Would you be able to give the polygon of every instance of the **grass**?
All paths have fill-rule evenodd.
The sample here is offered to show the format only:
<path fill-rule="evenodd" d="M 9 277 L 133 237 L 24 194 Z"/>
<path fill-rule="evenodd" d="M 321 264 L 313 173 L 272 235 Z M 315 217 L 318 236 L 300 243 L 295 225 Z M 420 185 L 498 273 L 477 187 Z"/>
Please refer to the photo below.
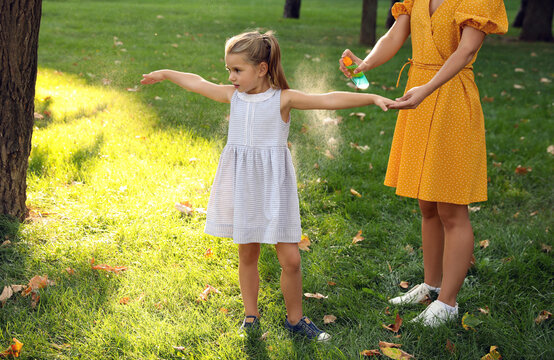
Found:
<path fill-rule="evenodd" d="M 298 178 L 303 231 L 312 240 L 311 252 L 303 252 L 304 291 L 328 295 L 325 300 L 305 299 L 305 313 L 335 337 L 330 343 L 321 345 L 291 339 L 281 325 L 286 311 L 279 289 L 279 266 L 272 246 L 263 247 L 260 261 L 262 326 L 269 334 L 265 341 L 243 339 L 237 332 L 243 313 L 238 283 L 236 247 L 228 240 L 203 234 L 204 216 L 184 216 L 174 209 L 175 202 L 189 200 L 196 208 L 205 208 L 220 152 L 225 143 L 227 107 L 165 83 L 149 87 L 137 86 L 142 74 L 162 67 L 196 72 L 215 82 L 227 82 L 222 58 L 225 39 L 248 28 L 262 27 L 276 30 L 282 47 L 285 71 L 292 87 L 315 92 L 349 89 L 337 69 L 337 60 L 345 46 L 362 55 L 366 50 L 358 44 L 360 2 L 308 1 L 303 4 L 301 20 L 281 19 L 283 1 L 240 1 L 212 2 L 44 1 L 40 39 L 36 110 L 46 116 L 36 121 L 28 177 L 28 204 L 32 211 L 32 219 L 22 224 L 0 220 L 0 236 L 12 244 L 0 247 L 0 285 L 25 284 L 35 275 L 46 275 L 57 284 L 41 290 L 39 305 L 32 310 L 29 299 L 16 295 L 0 308 L 0 348 L 7 347 L 14 336 L 24 343 L 22 359 L 357 359 L 362 350 L 376 348 L 379 340 L 403 343 L 402 348 L 420 359 L 476 359 L 488 353 L 490 345 L 497 345 L 504 359 L 545 359 L 554 357 L 552 320 L 536 325 L 534 320 L 541 310 L 553 311 L 553 253 L 542 251 L 542 244 L 552 246 L 552 173 L 554 157 L 546 151 L 553 138 L 552 84 L 539 79 L 553 79 L 552 45 L 516 42 L 517 30 L 512 28 L 506 37 L 488 37 L 475 67 L 476 78 L 483 100 L 489 157 L 489 200 L 471 215 L 476 237 L 475 263 L 458 298 L 462 312 L 474 313 L 482 322 L 475 331 L 465 331 L 459 322 L 431 330 L 406 323 L 423 307 L 392 308 L 386 315 L 387 298 L 400 293 L 399 281 L 418 283 L 423 275 L 417 204 L 413 199 L 400 198 L 382 184 L 396 115 L 366 108 L 333 112 L 294 112 L 290 140 Z M 390 89 L 411 49 L 407 44 L 392 61 L 369 74 L 372 92 L 395 98 L 402 89 Z M 125 266 L 129 269 L 117 275 L 90 269 L 92 257 L 98 263 Z M 406 320 L 398 339 L 380 325 L 393 322 L 397 312 Z M 207 283 L 221 290 L 204 302 L 195 301 Z M 379 32 L 383 33 L 384 14 L 388 1 L 380 1 Z M 511 21 L 520 2 L 506 1 Z M 352 238 L 360 228 L 366 240 L 353 246 Z M 339 126 L 324 125 L 323 118 L 343 118 Z M 337 322 L 323 326 L 323 315 L 335 314 Z M 533 168 L 527 175 L 515 174 L 517 165 Z M 350 142 L 371 147 L 363 153 L 351 147 Z M 363 121 L 349 113 L 358 110 L 368 114 Z M 448 339 L 456 346 L 455 354 L 444 348 Z M 477 308 L 489 306 L 490 315 L 478 314 Z M 329 148 L 336 157 L 333 161 L 322 155 Z M 482 250 L 478 243 L 490 239 L 490 246 Z M 356 189 L 363 197 L 351 196 L 350 188 Z M 203 256 L 211 248 L 213 257 Z"/>

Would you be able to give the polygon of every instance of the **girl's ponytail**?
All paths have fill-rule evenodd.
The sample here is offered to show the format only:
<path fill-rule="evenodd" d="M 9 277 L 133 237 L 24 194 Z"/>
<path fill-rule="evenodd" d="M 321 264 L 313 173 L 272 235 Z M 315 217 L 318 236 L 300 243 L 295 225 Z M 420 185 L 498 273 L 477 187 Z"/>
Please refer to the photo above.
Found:
<path fill-rule="evenodd" d="M 233 37 L 227 41 L 225 49 L 225 54 L 245 54 L 247 62 L 257 65 L 265 61 L 268 65 L 268 75 L 271 87 L 279 89 L 288 89 L 290 88 L 285 77 L 281 62 L 281 57 L 280 48 L 277 40 L 272 31 L 262 34 L 256 31 L 239 34 Z"/>

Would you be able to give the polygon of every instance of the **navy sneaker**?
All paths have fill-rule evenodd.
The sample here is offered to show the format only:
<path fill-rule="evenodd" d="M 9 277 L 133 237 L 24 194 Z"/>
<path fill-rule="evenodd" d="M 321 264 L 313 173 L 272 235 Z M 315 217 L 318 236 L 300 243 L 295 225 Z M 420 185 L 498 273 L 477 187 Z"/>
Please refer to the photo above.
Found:
<path fill-rule="evenodd" d="M 239 330 L 242 331 L 249 332 L 259 330 L 260 326 L 260 322 L 258 317 L 256 316 L 250 315 L 246 315 L 244 319 L 242 324 Z"/>
<path fill-rule="evenodd" d="M 285 319 L 285 328 L 289 330 L 291 333 L 305 336 L 310 339 L 315 339 L 322 342 L 327 341 L 331 338 L 331 335 L 320 330 L 308 317 L 305 316 L 300 319 L 298 323 L 294 326 L 289 323 L 288 318 Z"/>

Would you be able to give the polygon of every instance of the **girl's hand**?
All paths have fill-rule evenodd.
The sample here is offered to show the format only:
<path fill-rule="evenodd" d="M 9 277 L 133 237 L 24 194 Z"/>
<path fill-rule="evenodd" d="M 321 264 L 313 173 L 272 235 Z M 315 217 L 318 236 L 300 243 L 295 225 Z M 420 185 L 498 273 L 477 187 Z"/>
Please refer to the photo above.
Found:
<path fill-rule="evenodd" d="M 387 111 L 391 105 L 395 103 L 394 101 L 385 97 L 379 96 L 380 95 L 375 95 L 374 105 L 379 106 L 383 111 Z"/>
<path fill-rule="evenodd" d="M 397 100 L 388 106 L 389 109 L 415 109 L 430 93 L 427 87 L 423 86 L 414 87 L 407 91 L 404 96 L 396 99 Z"/>
<path fill-rule="evenodd" d="M 140 84 L 153 84 L 165 80 L 165 76 L 163 70 L 157 70 L 159 71 L 155 71 L 148 74 L 143 74 L 143 78 L 140 82 L 142 83 Z"/>
<path fill-rule="evenodd" d="M 362 60 L 355 55 L 348 49 L 346 49 L 341 56 L 339 60 L 340 69 L 344 74 L 346 76 L 351 79 L 351 75 L 350 72 L 346 67 L 344 64 L 343 59 L 346 56 L 350 57 L 354 63 L 358 65 L 358 69 L 357 67 L 354 71 L 354 73 L 358 73 L 365 70 L 364 64 Z"/>

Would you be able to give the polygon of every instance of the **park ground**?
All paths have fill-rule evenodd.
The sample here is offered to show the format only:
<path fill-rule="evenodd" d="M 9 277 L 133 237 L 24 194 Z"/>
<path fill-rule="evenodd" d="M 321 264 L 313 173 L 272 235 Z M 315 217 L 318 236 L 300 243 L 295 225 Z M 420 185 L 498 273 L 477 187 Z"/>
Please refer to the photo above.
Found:
<path fill-rule="evenodd" d="M 304 293 L 323 294 L 324 298 L 304 298 L 305 313 L 334 337 L 324 345 L 290 337 L 282 325 L 286 310 L 279 289 L 280 268 L 273 247 L 264 245 L 260 261 L 263 340 L 244 338 L 237 332 L 243 315 L 237 276 L 237 250 L 230 240 L 204 235 L 205 210 L 220 151 L 225 144 L 228 107 L 166 83 L 145 87 L 138 85 L 142 74 L 162 67 L 193 72 L 217 83 L 228 83 L 223 60 L 224 41 L 231 35 L 253 28 L 274 29 L 280 41 L 285 71 L 292 87 L 310 92 L 353 91 L 338 69 L 338 59 L 345 47 L 362 56 L 368 49 L 358 44 L 361 1 L 304 0 L 299 20 L 281 18 L 284 1 L 85 1 L 44 1 L 39 46 L 39 70 L 36 94 L 36 119 L 28 176 L 29 219 L 21 224 L 0 220 L 0 287 L 28 284 L 34 276 L 42 276 L 44 287 L 26 296 L 15 294 L 0 307 L 0 352 L 17 339 L 22 342 L 21 359 L 358 359 L 362 351 L 379 348 L 379 340 L 401 344 L 401 349 L 419 359 L 481 359 L 495 346 L 504 359 L 554 359 L 553 320 L 538 318 L 542 311 L 554 311 L 552 236 L 554 141 L 552 101 L 553 44 L 517 42 L 518 29 L 511 29 L 506 36 L 488 36 L 474 68 L 486 119 L 489 187 L 489 201 L 469 206 L 475 234 L 475 262 L 459 295 L 460 319 L 432 330 L 408 322 L 426 306 L 389 307 L 387 299 L 404 291 L 400 283 L 418 284 L 423 276 L 417 200 L 401 198 L 382 184 L 397 112 L 368 107 L 341 111 L 309 111 L 292 113 L 290 145 L 297 173 L 303 232 L 312 244 L 302 253 Z M 390 62 L 367 74 L 372 84 L 369 91 L 393 98 L 400 96 L 407 76 L 394 88 L 399 70 L 411 53 L 408 43 Z M 382 36 L 388 1 L 380 1 L 378 29 Z M 510 21 L 514 19 L 520 1 L 506 1 Z M 405 321 L 396 333 L 381 326 L 394 323 L 397 315 Z M 200 298 L 207 284 L 218 290 Z M 190 207 L 191 215 L 176 209 L 176 204 Z M 325 315 L 334 315 L 334 322 L 323 324 Z M 352 241 L 361 229 L 362 242 Z M 464 313 L 470 329 L 461 324 Z"/>

